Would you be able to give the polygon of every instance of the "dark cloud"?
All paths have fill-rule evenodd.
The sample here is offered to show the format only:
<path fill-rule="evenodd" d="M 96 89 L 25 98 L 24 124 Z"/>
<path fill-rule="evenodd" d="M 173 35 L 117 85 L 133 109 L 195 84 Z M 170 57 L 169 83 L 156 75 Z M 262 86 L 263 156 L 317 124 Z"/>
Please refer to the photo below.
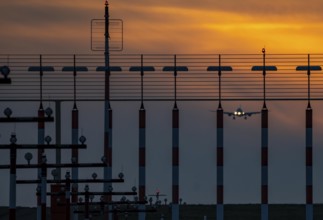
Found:
<path fill-rule="evenodd" d="M 310 0 L 306 1 L 302 0 L 266 0 L 262 1 L 256 0 L 246 0 L 242 1 L 232 0 L 203 0 L 199 1 L 187 0 L 176 0 L 154 1 L 141 0 L 135 2 L 134 7 L 139 7 L 146 8 L 160 6 L 172 8 L 176 7 L 181 8 L 188 8 L 197 10 L 201 10 L 214 11 L 215 14 L 219 11 L 234 13 L 243 14 L 251 16 L 279 16 L 283 17 L 290 16 L 299 16 L 306 15 L 308 20 L 310 16 L 311 17 L 323 20 L 323 16 L 321 12 L 323 5 L 323 1 L 319 0 Z M 133 4 L 133 1 L 129 0 L 126 0 L 121 3 L 126 5 Z"/>
<path fill-rule="evenodd" d="M 51 5 L 51 6 L 42 7 L 35 5 L 16 6 L 12 5 L 6 5 L 1 7 L 1 11 L 0 16 L 2 24 L 10 27 L 10 25 L 19 25 L 42 26 L 46 26 L 54 24 L 60 24 L 62 25 L 67 24 L 71 24 L 75 23 L 80 24 L 89 23 L 90 19 L 94 18 L 96 12 L 82 8 L 76 8 L 76 9 Z"/>
<path fill-rule="evenodd" d="M 174 0 L 156 1 L 140 0 L 136 1 L 128 0 L 119 1 L 115 0 L 110 0 L 110 18 L 121 18 L 124 22 L 124 39 L 125 51 L 171 51 L 190 52 L 194 50 L 201 53 L 212 51 L 223 45 L 227 45 L 225 51 L 233 44 L 237 46 L 236 50 L 244 46 L 260 45 L 267 45 L 280 39 L 282 43 L 292 34 L 318 42 L 317 38 L 322 32 L 317 30 L 323 21 L 323 16 L 320 11 L 323 7 L 323 0 L 286 0 L 282 1 L 274 0 L 246 0 L 242 2 L 235 0 L 203 0 L 199 1 L 187 0 Z M 2 0 L 0 11 L 0 25 L 5 31 L 0 32 L 0 50 L 10 46 L 15 47 L 15 42 L 20 38 L 25 44 L 18 43 L 25 49 L 37 47 L 39 42 L 56 50 L 58 47 L 74 49 L 79 47 L 79 51 L 89 50 L 90 40 L 90 21 L 94 18 L 103 18 L 104 10 L 104 1 L 77 0 L 71 1 L 58 0 L 54 1 L 32 0 L 27 1 L 13 0 Z M 215 45 L 208 43 L 213 41 L 222 42 Z M 74 45 L 77 41 L 77 47 L 71 47 L 71 40 Z M 228 41 L 241 42 L 236 44 Z M 289 41 L 285 44 L 288 49 Z M 275 34 L 275 38 L 269 38 Z"/>
<path fill-rule="evenodd" d="M 0 39 L 1 37 L 0 47 L 3 52 L 17 51 L 24 52 L 37 52 L 74 51 L 74 52 L 89 51 L 90 45 L 90 21 L 94 18 L 98 18 L 98 11 L 91 7 L 87 7 L 81 0 L 79 5 L 64 2 L 59 0 L 54 3 L 46 1 L 32 0 L 24 2 L 13 0 L 9 1 L 5 0 L 1 6 L 0 11 L 0 24 L 6 31 L 0 32 Z M 103 15 L 99 17 L 103 18 Z M 104 13 L 102 9 L 102 14 Z"/>

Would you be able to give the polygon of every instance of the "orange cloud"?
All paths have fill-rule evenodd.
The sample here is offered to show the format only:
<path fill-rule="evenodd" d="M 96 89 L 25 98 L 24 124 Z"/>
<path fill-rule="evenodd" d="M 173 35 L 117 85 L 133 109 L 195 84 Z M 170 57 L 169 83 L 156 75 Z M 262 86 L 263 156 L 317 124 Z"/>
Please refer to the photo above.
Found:
<path fill-rule="evenodd" d="M 237 52 L 241 51 L 246 52 L 257 50 L 265 45 L 270 48 L 272 52 L 279 53 L 302 52 L 321 52 L 322 48 L 322 42 L 321 38 L 323 31 L 321 31 L 322 21 L 316 21 L 310 18 L 310 22 L 299 16 L 294 15 L 290 16 L 275 15 L 267 16 L 267 19 L 257 14 L 253 16 L 244 14 L 239 14 L 230 12 L 193 9 L 188 8 L 152 7 L 142 7 L 138 6 L 131 9 L 134 14 L 139 13 L 137 18 L 134 16 L 132 20 L 125 19 L 125 30 L 130 36 L 125 36 L 126 41 L 130 42 L 134 45 L 142 45 L 137 51 L 154 51 L 154 45 L 162 45 L 160 52 L 172 52 L 197 53 L 214 52 L 218 51 L 227 52 Z M 143 45 L 140 42 L 145 42 Z"/>
<path fill-rule="evenodd" d="M 247 0 L 240 4 L 232 0 L 217 2 L 210 0 L 199 2 L 189 0 L 185 1 L 171 0 L 155 2 L 149 2 L 145 0 L 135 1 L 118 1 L 110 0 L 110 18 L 119 18 L 124 20 L 124 53 L 248 53 L 258 52 L 263 46 L 267 47 L 269 52 L 280 53 L 321 53 L 323 44 L 322 31 L 323 20 L 322 13 L 318 10 L 323 3 L 317 0 L 310 0 L 311 3 L 297 0 L 276 1 L 278 0 L 266 1 Z M 59 39 L 64 50 L 70 46 L 70 42 L 79 42 L 79 51 L 89 51 L 90 31 L 90 20 L 94 18 L 103 18 L 104 10 L 104 0 L 94 3 L 86 0 L 70 1 L 58 0 L 54 2 L 38 0 L 22 1 L 13 0 L 2 3 L 2 13 L 0 13 L 0 24 L 8 30 L 1 34 L 0 49 L 7 48 L 8 42 L 13 46 L 19 35 L 25 41 L 26 45 L 37 46 L 32 38 L 38 39 L 42 36 L 47 35 L 42 41 L 47 40 L 47 44 L 55 44 L 55 39 Z M 29 43 L 26 39 L 30 39 Z"/>

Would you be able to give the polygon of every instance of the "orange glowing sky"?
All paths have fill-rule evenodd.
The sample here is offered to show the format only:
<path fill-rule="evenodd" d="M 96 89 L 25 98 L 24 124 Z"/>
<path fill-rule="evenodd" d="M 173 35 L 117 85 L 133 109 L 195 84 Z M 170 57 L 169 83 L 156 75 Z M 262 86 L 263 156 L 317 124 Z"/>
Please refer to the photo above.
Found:
<path fill-rule="evenodd" d="M 323 0 L 109 0 L 111 18 L 124 19 L 124 53 L 177 53 L 212 54 L 223 53 L 246 53 L 261 54 L 261 49 L 265 46 L 268 53 L 323 53 Z M 93 18 L 104 18 L 104 0 L 0 0 L 0 54 L 35 53 L 92 53 L 90 49 L 90 23 Z M 305 200 L 305 159 L 304 155 L 305 133 L 304 129 L 306 101 L 294 102 L 270 102 L 268 106 L 270 110 L 270 174 L 270 203 L 293 203 L 302 204 Z M 214 202 L 216 178 L 214 171 L 215 163 L 213 154 L 215 145 L 215 114 L 209 111 L 217 108 L 215 102 L 180 102 L 180 109 L 185 109 L 181 115 L 181 135 L 189 138 L 181 138 L 181 143 L 184 147 L 181 153 L 181 193 L 187 202 L 210 204 Z M 229 131 L 224 133 L 226 150 L 225 155 L 229 156 L 226 162 L 226 186 L 225 203 L 259 203 L 260 181 L 260 120 L 259 115 L 249 120 L 233 120 L 225 116 L 225 124 Z M 158 104 L 148 101 L 147 128 L 147 146 L 154 147 L 147 151 L 147 163 L 152 164 L 147 171 L 147 192 L 153 192 L 157 187 L 167 194 L 171 194 L 171 173 L 164 170 L 171 170 L 171 157 L 165 157 L 171 153 L 171 134 L 170 129 L 172 103 Z M 115 102 L 113 106 L 114 116 L 114 152 L 117 158 L 122 156 L 122 160 L 114 160 L 115 173 L 125 169 L 127 187 L 131 188 L 134 180 L 138 180 L 136 167 L 137 161 L 133 159 L 137 149 L 133 143 L 138 143 L 137 119 L 139 103 Z M 90 153 L 80 152 L 81 159 L 96 161 L 101 155 L 101 147 L 103 143 L 103 104 L 94 104 L 89 108 L 86 103 L 80 103 L 82 111 L 80 123 L 91 147 L 98 147 Z M 314 102 L 314 172 L 314 202 L 323 204 L 323 192 L 321 188 L 323 181 L 322 170 L 323 140 L 322 136 L 323 118 L 319 110 L 323 108 L 322 102 Z M 70 142 L 69 125 L 69 114 L 62 114 L 62 142 Z M 34 188 L 20 187 L 16 193 L 30 193 L 19 201 L 18 205 L 36 205 L 29 200 L 34 194 Z M 34 102 L 14 105 L 9 103 L 24 114 L 35 114 Z M 262 107 L 262 102 L 243 102 L 246 111 L 257 111 Z M 17 127 L 26 137 L 27 142 L 35 143 L 36 138 L 27 127 Z M 4 145 L 11 132 L 7 127 L 0 127 L 1 141 Z M 238 102 L 226 102 L 222 105 L 226 111 L 233 111 L 242 103 Z M 8 205 L 9 196 L 7 190 L 0 193 L 5 196 L 0 205 Z M 2 181 L 0 188 L 8 187 L 7 181 Z M 6 153 L 0 159 L 4 161 L 9 160 Z M 6 174 L 0 173 L 2 179 L 10 178 Z M 61 107 L 67 111 L 68 105 Z M 206 175 L 208 181 L 202 181 Z M 66 153 L 66 161 L 70 159 Z"/>
<path fill-rule="evenodd" d="M 110 10 L 111 18 L 119 18 L 124 20 L 124 53 L 258 53 L 264 45 L 270 53 L 322 53 L 323 37 L 323 15 L 321 11 L 323 7 L 323 0 L 247 0 L 243 1 L 233 0 L 203 0 L 199 1 L 187 0 L 174 0 L 156 1 L 140 0 L 136 1 L 130 0 L 117 1 L 110 0 Z M 53 1 L 33 0 L 24 1 L 16 0 L 2 0 L 0 11 L 0 22 L 2 29 L 0 33 L 0 48 L 3 53 L 16 53 L 41 52 L 45 53 L 58 52 L 81 53 L 90 52 L 90 20 L 94 18 L 103 18 L 104 10 L 104 0 L 74 0 L 70 1 L 60 0 Z"/>

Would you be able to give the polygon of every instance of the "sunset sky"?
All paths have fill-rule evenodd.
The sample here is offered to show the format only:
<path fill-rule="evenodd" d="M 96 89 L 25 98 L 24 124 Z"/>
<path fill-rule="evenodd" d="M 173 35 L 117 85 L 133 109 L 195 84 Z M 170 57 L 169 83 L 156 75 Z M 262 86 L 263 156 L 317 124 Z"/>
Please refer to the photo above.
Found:
<path fill-rule="evenodd" d="M 218 1 L 210 0 L 195 1 L 191 0 L 177 0 L 155 1 L 142 0 L 136 1 L 128 0 L 118 1 L 110 0 L 110 10 L 111 18 L 124 19 L 124 53 L 257 53 L 265 46 L 268 52 L 277 53 L 322 53 L 323 37 L 323 17 L 322 12 L 323 4 L 322 0 L 266 0 L 262 1 L 254 0 L 246 0 L 242 2 L 235 0 Z M 90 52 L 90 20 L 96 18 L 103 18 L 104 12 L 104 1 L 100 0 L 91 1 L 85 0 L 74 0 L 70 1 L 60 0 L 53 1 L 35 0 L 22 1 L 18 0 L 2 0 L 1 4 L 0 23 L 2 30 L 0 34 L 0 48 L 2 52 L 44 52 L 48 53 L 53 52 Z"/>
<path fill-rule="evenodd" d="M 246 53 L 261 54 L 261 48 L 266 47 L 267 53 L 318 53 L 323 54 L 323 0 L 175 0 L 151 1 L 145 0 L 109 0 L 111 18 L 124 20 L 124 51 L 113 53 L 173 54 L 223 54 L 227 53 L 242 54 Z M 0 54 L 66 53 L 70 54 L 103 52 L 92 52 L 90 47 L 91 19 L 104 19 L 104 0 L 57 0 L 53 1 L 37 0 L 1 0 L 0 9 Z M 305 116 L 306 102 L 273 102 L 268 103 L 270 118 L 269 169 L 270 203 L 305 203 Z M 205 102 L 178 102 L 181 112 L 180 125 L 181 169 L 180 173 L 181 195 L 187 203 L 204 203 L 209 204 L 215 202 L 216 166 L 215 158 L 216 136 L 216 116 L 209 110 L 216 110 L 217 102 Z M 260 203 L 260 116 L 256 115 L 247 120 L 233 120 L 225 116 L 225 203 Z M 144 104 L 147 110 L 147 147 L 147 193 L 152 193 L 158 188 L 171 198 L 171 116 L 172 102 L 149 102 Z M 138 182 L 137 152 L 138 148 L 138 102 L 112 102 L 114 114 L 114 129 L 113 138 L 115 174 L 122 170 L 125 174 L 127 179 L 126 187 L 129 189 Z M 81 126 L 93 153 L 80 152 L 80 161 L 89 162 L 98 161 L 102 154 L 103 138 L 103 102 L 91 104 L 83 102 L 79 104 Z M 323 108 L 322 101 L 317 101 L 313 103 L 314 115 L 314 202 L 323 203 L 323 177 L 321 167 L 323 167 L 323 119 L 319 110 Z M 14 127 L 19 135 L 24 134 L 19 141 L 32 144 L 37 142 L 36 125 L 0 126 L 0 144 L 7 144 Z M 10 105 L 19 116 L 35 115 L 39 103 L 19 103 L 1 102 L 0 111 Z M 71 103 L 62 103 L 62 143 L 70 143 L 70 119 Z M 224 102 L 225 111 L 234 111 L 241 103 L 245 111 L 260 111 L 263 102 Z M 35 186 L 18 187 L 18 194 L 29 193 L 25 198 L 18 199 L 18 205 L 34 205 L 35 201 L 31 204 L 29 198 L 34 195 Z M 0 181 L 0 198 L 3 194 L 5 199 L 0 201 L 0 205 L 8 205 L 8 182 Z M 28 178 L 36 173 L 20 171 L 19 178 Z M 8 162 L 9 156 L 0 152 L 0 161 Z M 8 179 L 8 171 L 0 171 L 0 178 Z M 53 135 L 55 129 L 51 124 L 46 132 Z M 70 161 L 70 155 L 66 154 L 63 159 Z M 23 162 L 23 153 L 17 158 Z"/>

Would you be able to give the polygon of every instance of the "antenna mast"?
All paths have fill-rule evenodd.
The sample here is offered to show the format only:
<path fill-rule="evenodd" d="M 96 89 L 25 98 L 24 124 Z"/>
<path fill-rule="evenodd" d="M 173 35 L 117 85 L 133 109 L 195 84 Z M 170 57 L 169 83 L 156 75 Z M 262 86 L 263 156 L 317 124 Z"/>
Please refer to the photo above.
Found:
<path fill-rule="evenodd" d="M 105 73 L 106 82 L 105 87 L 106 85 L 105 92 L 105 99 L 109 101 L 110 101 L 110 87 L 109 83 L 110 71 L 110 60 L 109 53 L 110 49 L 109 42 L 110 35 L 109 34 L 109 5 L 108 0 L 106 0 L 105 3 L 105 53 L 104 51 L 105 59 L 105 65 L 107 68 L 105 69 L 107 69 Z"/>

